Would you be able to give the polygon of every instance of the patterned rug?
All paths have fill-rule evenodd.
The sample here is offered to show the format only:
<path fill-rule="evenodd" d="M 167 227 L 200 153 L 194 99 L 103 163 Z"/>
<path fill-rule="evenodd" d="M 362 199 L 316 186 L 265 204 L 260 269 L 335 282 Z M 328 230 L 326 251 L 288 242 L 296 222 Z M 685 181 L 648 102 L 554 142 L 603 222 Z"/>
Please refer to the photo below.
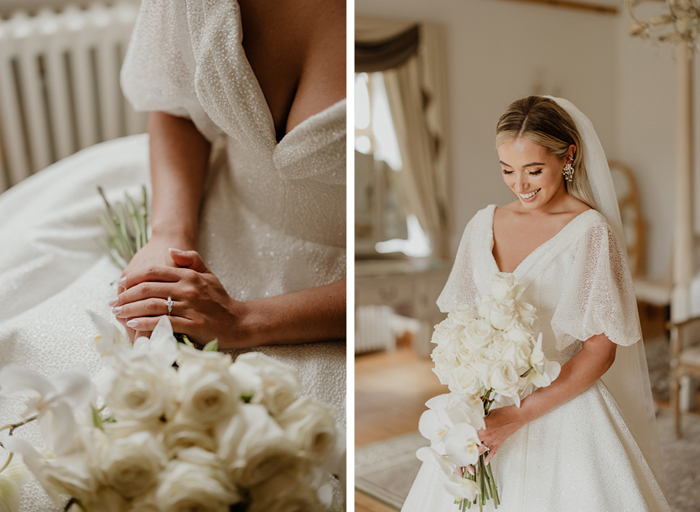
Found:
<path fill-rule="evenodd" d="M 416 449 L 429 443 L 416 432 L 362 447 L 356 450 L 356 488 L 399 511 L 421 464 L 415 457 Z M 671 412 L 661 408 L 657 417 L 665 475 L 666 495 L 673 512 L 698 512 L 700 508 L 700 441 L 700 417 L 693 415 L 683 415 L 683 438 L 676 440 L 673 435 L 673 421 Z"/>

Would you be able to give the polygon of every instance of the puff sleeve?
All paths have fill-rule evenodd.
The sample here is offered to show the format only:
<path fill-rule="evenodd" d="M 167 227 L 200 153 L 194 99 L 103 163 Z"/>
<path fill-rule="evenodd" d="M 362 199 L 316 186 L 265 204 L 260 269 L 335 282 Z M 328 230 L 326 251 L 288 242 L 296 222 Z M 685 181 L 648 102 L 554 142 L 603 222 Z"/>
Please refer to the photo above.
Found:
<path fill-rule="evenodd" d="M 458 306 L 465 304 L 473 305 L 478 295 L 477 288 L 473 274 L 473 261 L 472 250 L 474 246 L 475 226 L 478 221 L 478 213 L 467 225 L 464 230 L 453 266 L 446 284 L 443 290 L 437 300 L 437 304 L 441 312 L 447 313 Z"/>
<path fill-rule="evenodd" d="M 616 344 L 626 346 L 631 345 L 641 339 L 641 331 L 633 283 L 626 260 L 624 249 L 614 232 L 604 220 L 590 226 L 578 241 L 572 256 L 571 265 L 562 282 L 562 293 L 551 323 L 557 341 L 557 349 L 561 350 L 577 340 L 584 341 L 595 335 L 604 334 Z"/>
<path fill-rule="evenodd" d="M 222 132 L 205 111 L 198 98 L 195 89 L 195 79 L 196 67 L 193 51 L 188 18 L 185 2 L 173 2 L 162 0 L 143 0 L 125 57 L 120 76 L 122 91 L 135 110 L 140 111 L 162 111 L 176 116 L 190 118 L 197 128 L 209 141 L 213 141 Z"/>

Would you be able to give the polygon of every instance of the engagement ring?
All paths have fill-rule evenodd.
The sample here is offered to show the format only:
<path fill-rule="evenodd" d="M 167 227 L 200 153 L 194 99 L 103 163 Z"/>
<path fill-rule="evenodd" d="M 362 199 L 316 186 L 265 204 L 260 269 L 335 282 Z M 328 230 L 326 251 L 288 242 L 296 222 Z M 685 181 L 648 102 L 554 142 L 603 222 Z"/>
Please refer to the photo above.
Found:
<path fill-rule="evenodd" d="M 167 306 L 168 310 L 168 315 L 170 315 L 172 311 L 172 307 L 174 303 L 170 296 L 164 303 Z"/>

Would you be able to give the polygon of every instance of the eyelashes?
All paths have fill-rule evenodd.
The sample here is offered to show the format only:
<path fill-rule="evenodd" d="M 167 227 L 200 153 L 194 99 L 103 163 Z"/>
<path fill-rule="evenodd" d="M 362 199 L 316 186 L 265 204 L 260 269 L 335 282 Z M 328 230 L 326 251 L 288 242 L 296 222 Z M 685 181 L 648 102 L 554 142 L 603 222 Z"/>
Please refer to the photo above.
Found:
<path fill-rule="evenodd" d="M 542 170 L 540 169 L 541 170 L 532 171 L 527 174 L 530 176 L 537 176 L 542 174 Z M 513 174 L 514 171 L 510 171 L 505 169 L 502 169 L 502 172 L 504 175 L 508 175 Z"/>

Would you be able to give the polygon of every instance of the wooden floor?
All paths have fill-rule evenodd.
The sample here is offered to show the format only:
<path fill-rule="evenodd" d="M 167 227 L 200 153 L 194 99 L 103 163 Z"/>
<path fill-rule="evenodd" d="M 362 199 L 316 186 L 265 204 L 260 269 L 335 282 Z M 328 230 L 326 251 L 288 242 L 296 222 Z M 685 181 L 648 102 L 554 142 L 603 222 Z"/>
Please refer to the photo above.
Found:
<path fill-rule="evenodd" d="M 416 431 L 419 417 L 425 409 L 425 402 L 433 396 L 447 392 L 447 388 L 441 385 L 432 370 L 432 361 L 428 359 L 421 359 L 411 348 L 403 347 L 392 353 L 380 353 L 358 356 L 355 360 L 355 442 L 357 447 Z M 383 504 L 360 492 L 355 492 L 355 512 L 394 512 L 394 509 Z"/>

